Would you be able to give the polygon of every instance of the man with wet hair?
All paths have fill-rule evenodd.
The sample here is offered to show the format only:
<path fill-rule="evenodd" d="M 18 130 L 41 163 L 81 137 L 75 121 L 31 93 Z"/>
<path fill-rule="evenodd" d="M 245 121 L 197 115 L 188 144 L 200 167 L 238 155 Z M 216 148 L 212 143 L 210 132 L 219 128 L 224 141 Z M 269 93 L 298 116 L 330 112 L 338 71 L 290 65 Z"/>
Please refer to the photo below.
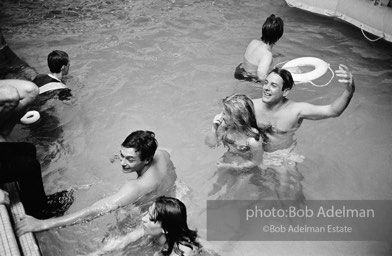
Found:
<path fill-rule="evenodd" d="M 69 71 L 70 63 L 69 57 L 67 53 L 63 51 L 59 50 L 53 50 L 48 56 L 47 61 L 49 69 L 51 73 L 47 74 L 41 74 L 36 77 L 33 81 L 38 87 L 41 87 L 49 83 L 62 83 L 62 80 L 63 76 L 67 75 Z"/>
<path fill-rule="evenodd" d="M 287 96 L 292 88 L 294 83 L 291 73 L 285 69 L 277 68 L 273 69 L 268 75 L 263 85 L 262 97 L 253 100 L 258 127 L 266 131 L 268 138 L 265 148 L 265 152 L 273 152 L 279 150 L 284 150 L 292 147 L 295 143 L 294 133 L 300 126 L 303 120 L 318 120 L 340 116 L 348 106 L 355 90 L 354 78 L 348 68 L 344 65 L 340 65 L 338 70 L 335 71 L 337 76 L 341 78 L 338 82 L 345 84 L 345 89 L 339 97 L 329 105 L 315 105 L 304 102 L 295 102 L 287 98 Z"/>
<path fill-rule="evenodd" d="M 243 80 L 255 82 L 259 82 L 264 80 L 270 68 L 273 59 L 272 48 L 281 37 L 282 37 L 284 29 L 284 24 L 282 19 L 272 14 L 266 20 L 262 27 L 262 35 L 260 40 L 255 39 L 250 42 L 244 54 L 243 59 L 243 63 L 238 65 L 235 71 L 234 77 L 239 80 Z"/>
<path fill-rule="evenodd" d="M 122 169 L 125 174 L 133 173 L 137 173 L 137 179 L 126 181 L 124 185 L 115 193 L 100 200 L 88 207 L 58 218 L 53 218 L 45 220 L 38 220 L 30 216 L 26 216 L 26 218 L 17 223 L 17 234 L 21 235 L 27 232 L 35 232 L 48 229 L 75 224 L 87 219 L 92 219 L 121 207 L 135 203 L 140 203 L 153 200 L 156 197 L 166 194 L 173 189 L 176 178 L 176 174 L 168 152 L 158 149 L 157 151 L 157 143 L 154 132 L 148 131 L 141 131 L 140 130 L 132 133 L 125 139 L 120 148 L 120 156 Z"/>
<path fill-rule="evenodd" d="M 72 97 L 71 91 L 63 82 L 63 76 L 67 75 L 69 71 L 70 65 L 69 55 L 65 52 L 60 50 L 53 50 L 48 56 L 47 61 L 50 72 L 49 74 L 43 74 L 37 75 L 33 82 L 39 87 L 40 93 L 39 101 L 37 101 L 37 106 L 46 102 L 47 99 L 52 98 L 56 96 L 61 100 L 68 100 Z"/>

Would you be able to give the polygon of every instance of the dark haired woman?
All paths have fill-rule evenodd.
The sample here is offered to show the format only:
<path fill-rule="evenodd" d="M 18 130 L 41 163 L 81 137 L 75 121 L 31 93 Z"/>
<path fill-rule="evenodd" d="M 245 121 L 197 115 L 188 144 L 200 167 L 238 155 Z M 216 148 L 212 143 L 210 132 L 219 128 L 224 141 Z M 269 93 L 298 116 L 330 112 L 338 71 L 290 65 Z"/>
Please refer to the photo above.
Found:
<path fill-rule="evenodd" d="M 142 225 L 138 228 L 124 236 L 111 240 L 99 251 L 91 255 L 104 255 L 108 252 L 125 248 L 128 244 L 146 236 L 158 242 L 162 248 L 160 252 L 155 253 L 155 255 L 172 256 L 189 256 L 198 254 L 199 250 L 201 246 L 197 240 L 197 232 L 188 228 L 187 221 L 187 214 L 185 205 L 179 199 L 162 196 L 157 198 L 146 214 L 142 219 Z"/>

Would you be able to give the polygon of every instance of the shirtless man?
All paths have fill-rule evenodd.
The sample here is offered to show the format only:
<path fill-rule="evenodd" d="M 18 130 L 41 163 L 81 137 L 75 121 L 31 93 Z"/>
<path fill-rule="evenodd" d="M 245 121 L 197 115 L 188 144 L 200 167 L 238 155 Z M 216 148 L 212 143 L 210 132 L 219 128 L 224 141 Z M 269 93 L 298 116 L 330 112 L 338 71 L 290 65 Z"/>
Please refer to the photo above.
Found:
<path fill-rule="evenodd" d="M 266 20 L 262 27 L 262 33 L 261 40 L 257 40 L 255 39 L 250 42 L 244 54 L 243 61 L 236 69 L 235 72 L 234 77 L 239 80 L 245 80 L 255 82 L 264 81 L 272 63 L 273 58 L 272 49 L 273 45 L 280 39 L 283 34 L 283 29 L 284 25 L 282 19 L 272 14 Z"/>
<path fill-rule="evenodd" d="M 170 158 L 169 153 L 163 150 L 157 150 L 157 143 L 154 133 L 149 131 L 135 131 L 128 136 L 121 145 L 120 155 L 123 172 L 126 174 L 135 172 L 138 176 L 136 180 L 127 181 L 116 193 L 100 200 L 88 207 L 61 217 L 44 220 L 38 220 L 30 216 L 27 216 L 17 224 L 17 233 L 19 236 L 27 232 L 36 232 L 62 226 L 71 225 L 78 223 L 86 219 L 91 219 L 124 206 L 134 203 L 139 200 L 151 199 L 151 196 L 158 196 L 162 195 L 171 188 L 172 188 L 176 179 L 176 174 Z"/>
<path fill-rule="evenodd" d="M 340 65 L 339 70 L 335 71 L 337 76 L 341 78 L 338 81 L 347 85 L 344 91 L 332 104 L 319 106 L 304 102 L 295 102 L 285 98 L 294 85 L 293 79 L 290 72 L 286 70 L 278 68 L 273 69 L 268 75 L 263 86 L 263 92 L 262 97 L 254 100 L 255 113 L 258 127 L 265 130 L 269 139 L 264 149 L 266 153 L 289 148 L 294 144 L 294 133 L 301 126 L 303 119 L 314 120 L 319 120 L 338 116 L 342 114 L 347 107 L 355 91 L 355 86 L 353 77 L 348 68 L 344 65 Z"/>

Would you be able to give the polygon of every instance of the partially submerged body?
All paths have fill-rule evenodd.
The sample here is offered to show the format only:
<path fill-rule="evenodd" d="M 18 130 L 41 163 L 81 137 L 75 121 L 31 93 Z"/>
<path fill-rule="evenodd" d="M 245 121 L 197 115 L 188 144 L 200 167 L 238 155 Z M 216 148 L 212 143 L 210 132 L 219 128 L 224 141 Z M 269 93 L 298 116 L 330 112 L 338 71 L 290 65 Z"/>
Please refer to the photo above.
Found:
<path fill-rule="evenodd" d="M 263 25 L 262 30 L 262 35 L 259 41 L 255 39 L 251 41 L 248 45 L 243 57 L 243 62 L 239 65 L 237 67 L 234 74 L 234 77 L 239 80 L 243 80 L 255 82 L 263 82 L 272 64 L 273 59 L 272 48 L 275 43 L 280 39 L 283 34 L 283 23 L 282 19 L 272 14 L 266 20 Z"/>
<path fill-rule="evenodd" d="M 162 196 L 155 199 L 155 201 L 150 207 L 142 219 L 141 225 L 123 236 L 113 238 L 106 242 L 103 247 L 89 256 L 106 255 L 110 252 L 123 250 L 129 244 L 142 238 L 155 240 L 161 249 L 153 255 L 189 256 L 194 255 L 198 255 L 201 247 L 200 243 L 198 241 L 197 232 L 188 228 L 187 219 L 186 207 L 179 199 Z"/>
<path fill-rule="evenodd" d="M 265 77 L 272 63 L 272 51 L 271 53 L 272 46 L 264 43 L 260 40 L 255 39 L 250 42 L 244 54 L 243 61 L 236 69 L 235 74 L 235 78 L 239 80 L 245 80 L 254 82 L 258 82 L 262 81 Z"/>
<path fill-rule="evenodd" d="M 222 113 L 215 116 L 211 130 L 211 131 L 206 138 L 206 144 L 212 147 L 222 144 L 229 150 L 227 152 L 218 164 L 219 166 L 229 165 L 234 168 L 242 169 L 247 168 L 251 168 L 262 164 L 262 160 L 264 139 L 264 134 L 257 128 L 256 119 L 254 115 L 252 102 L 246 95 L 236 95 L 236 94 L 223 99 L 224 108 Z"/>
<path fill-rule="evenodd" d="M 268 111 L 267 106 L 263 104 L 262 99 L 254 99 L 255 113 L 257 113 L 257 124 L 260 128 L 264 129 L 268 138 L 268 143 L 265 144 L 264 149 L 267 152 L 271 152 L 288 148 L 295 143 L 295 134 L 296 130 L 300 127 L 302 120 L 299 122 L 297 122 L 297 117 L 292 111 L 288 111 L 293 109 L 290 105 L 294 103 L 294 102 L 288 100 L 284 108 L 276 111 L 272 113 Z"/>
<path fill-rule="evenodd" d="M 277 68 L 271 71 L 266 80 L 263 86 L 263 94 L 261 98 L 253 100 L 258 128 L 264 128 L 269 139 L 264 148 L 266 152 L 272 152 L 289 148 L 295 143 L 294 133 L 298 130 L 304 120 L 319 120 L 338 116 L 342 114 L 347 107 L 352 97 L 355 90 L 354 82 L 351 74 L 346 66 L 342 65 L 336 72 L 337 76 L 343 78 L 338 81 L 346 84 L 345 91 L 335 101 L 328 105 L 315 105 L 304 102 L 295 102 L 286 98 L 294 83 L 291 74 L 286 70 Z"/>
<path fill-rule="evenodd" d="M 206 138 L 206 143 L 210 146 L 216 146 L 222 144 L 228 149 L 217 163 L 217 169 L 215 173 L 216 179 L 208 196 L 216 195 L 225 186 L 226 190 L 225 198 L 240 199 L 240 195 L 248 194 L 239 192 L 238 185 L 248 183 L 248 181 L 243 181 L 242 177 L 259 171 L 263 163 L 263 146 L 265 137 L 262 130 L 257 129 L 256 119 L 254 115 L 253 104 L 251 100 L 246 95 L 232 95 L 223 100 L 224 108 L 222 113 L 215 116 L 211 131 Z"/>
<path fill-rule="evenodd" d="M 150 150 L 149 153 L 155 153 L 152 158 L 140 159 L 140 153 L 132 147 L 128 148 L 122 145 L 121 151 L 122 159 L 121 163 L 124 173 L 136 172 L 138 175 L 138 179 L 127 181 L 115 194 L 106 197 L 96 202 L 88 207 L 61 217 L 44 220 L 38 220 L 28 216 L 23 220 L 17 224 L 17 232 L 19 236 L 30 231 L 34 232 L 62 226 L 72 225 L 87 219 L 92 219 L 123 206 L 135 203 L 145 202 L 161 195 L 164 195 L 173 188 L 176 178 L 176 174 L 168 152 L 161 150 Z M 154 137 L 152 132 L 136 131 L 142 133 L 147 133 L 150 138 Z M 136 141 L 137 143 L 141 143 L 143 140 Z M 126 139 L 123 144 L 128 143 Z M 134 133 L 127 137 L 133 136 Z"/>

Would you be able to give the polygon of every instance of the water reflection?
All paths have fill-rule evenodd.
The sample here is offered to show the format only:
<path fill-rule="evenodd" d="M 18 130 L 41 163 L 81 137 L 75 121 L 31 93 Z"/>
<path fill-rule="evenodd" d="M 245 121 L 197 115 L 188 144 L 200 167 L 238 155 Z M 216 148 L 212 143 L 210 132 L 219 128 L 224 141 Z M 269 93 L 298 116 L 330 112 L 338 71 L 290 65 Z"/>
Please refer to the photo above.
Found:
<path fill-rule="evenodd" d="M 303 204 L 305 201 L 301 183 L 304 178 L 299 171 L 296 162 L 290 162 L 289 164 L 273 165 L 265 165 L 265 168 L 254 167 L 247 169 L 243 168 L 241 169 L 222 163 L 226 159 L 231 156 L 231 152 L 225 152 L 221 159 L 217 164 L 217 169 L 212 177 L 213 183 L 212 187 L 208 194 L 209 199 L 222 200 L 293 200 L 298 202 L 298 204 Z"/>

